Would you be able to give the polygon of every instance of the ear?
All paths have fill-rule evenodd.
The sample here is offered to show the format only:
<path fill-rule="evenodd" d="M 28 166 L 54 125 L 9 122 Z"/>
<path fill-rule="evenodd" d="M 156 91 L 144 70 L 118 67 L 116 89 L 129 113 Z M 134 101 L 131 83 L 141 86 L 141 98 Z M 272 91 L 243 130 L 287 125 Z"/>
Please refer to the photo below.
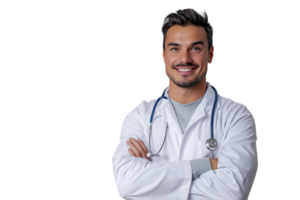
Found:
<path fill-rule="evenodd" d="M 164 65 L 165 63 L 165 52 L 163 47 L 161 45 L 160 49 L 160 53 L 161 61 Z"/>
<path fill-rule="evenodd" d="M 209 51 L 209 54 L 208 63 L 211 63 L 213 58 L 214 52 L 214 47 L 213 45 Z"/>

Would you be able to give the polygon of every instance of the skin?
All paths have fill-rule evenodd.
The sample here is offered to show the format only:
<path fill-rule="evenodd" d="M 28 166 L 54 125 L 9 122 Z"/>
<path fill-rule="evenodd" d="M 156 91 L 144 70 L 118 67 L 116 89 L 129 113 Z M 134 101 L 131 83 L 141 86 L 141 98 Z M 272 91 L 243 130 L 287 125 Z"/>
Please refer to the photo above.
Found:
<path fill-rule="evenodd" d="M 131 156 L 143 158 L 148 159 L 146 155 L 147 155 L 148 151 L 147 147 L 145 145 L 141 139 L 135 140 L 135 139 L 131 137 L 127 142 L 127 146 L 128 145 L 131 147 L 128 150 L 128 151 Z"/>
<path fill-rule="evenodd" d="M 165 63 L 166 74 L 169 78 L 169 96 L 177 102 L 184 104 L 192 103 L 203 96 L 206 91 L 206 81 L 207 65 L 212 62 L 214 47 L 208 48 L 209 44 L 208 43 L 206 31 L 203 27 L 191 25 L 185 26 L 174 25 L 167 31 L 165 42 L 165 51 L 163 48 L 163 59 Z M 149 159 L 146 157 L 148 150 L 142 140 L 131 138 L 126 143 L 131 147 L 127 150 L 131 156 Z M 197 68 L 189 75 L 181 75 L 176 68 Z M 218 169 L 218 158 L 214 159 L 209 159 L 213 170 Z"/>
<path fill-rule="evenodd" d="M 206 81 L 207 65 L 212 62 L 214 46 L 208 52 L 208 43 L 206 31 L 203 27 L 191 25 L 185 27 L 177 25 L 173 25 L 168 31 L 166 35 L 165 46 L 165 52 L 163 49 L 163 57 L 165 64 L 166 68 L 166 72 L 169 78 L 169 94 L 171 98 L 180 103 L 185 104 L 191 103 L 202 97 L 206 91 Z M 179 74 L 176 67 L 197 67 L 195 71 L 190 75 L 183 75 Z M 192 45 L 196 42 L 201 42 L 200 44 Z"/>

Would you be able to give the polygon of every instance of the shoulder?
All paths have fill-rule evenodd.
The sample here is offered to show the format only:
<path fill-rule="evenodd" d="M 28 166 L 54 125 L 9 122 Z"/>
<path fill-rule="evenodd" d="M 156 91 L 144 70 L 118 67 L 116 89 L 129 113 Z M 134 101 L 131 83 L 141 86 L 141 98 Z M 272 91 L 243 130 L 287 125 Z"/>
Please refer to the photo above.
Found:
<path fill-rule="evenodd" d="M 228 114 L 226 115 L 233 115 L 237 117 L 241 115 L 245 116 L 253 115 L 253 113 L 252 111 L 247 104 L 244 103 L 236 100 L 232 98 L 222 95 L 220 95 L 220 102 L 221 106 L 220 107 L 223 113 L 224 112 Z"/>
<path fill-rule="evenodd" d="M 147 112 L 148 109 L 153 107 L 156 101 L 156 99 L 154 98 L 150 98 L 152 99 L 147 100 L 149 99 L 142 99 L 129 110 L 128 113 L 137 114 L 137 113 L 142 114 L 146 112 Z"/>
<path fill-rule="evenodd" d="M 229 98 L 221 96 L 222 95 L 219 95 L 221 106 L 222 111 L 225 112 L 231 113 L 233 112 L 237 112 L 239 111 L 245 113 L 250 113 L 249 109 L 243 104 L 235 101 Z"/>
<path fill-rule="evenodd" d="M 130 111 L 126 117 L 127 118 L 133 119 L 141 122 L 141 120 L 146 118 L 151 112 L 156 101 L 157 100 L 153 99 L 149 101 L 150 102 L 144 100 L 140 102 L 137 106 Z"/>
<path fill-rule="evenodd" d="M 251 113 L 247 107 L 243 104 L 235 101 L 229 98 L 224 97 L 219 95 L 221 107 L 220 105 L 220 111 L 226 119 L 228 125 L 228 121 L 231 127 L 239 121 L 241 121 L 241 119 L 247 118 L 249 119 L 250 117 L 253 121 L 254 123 L 254 119 Z"/>

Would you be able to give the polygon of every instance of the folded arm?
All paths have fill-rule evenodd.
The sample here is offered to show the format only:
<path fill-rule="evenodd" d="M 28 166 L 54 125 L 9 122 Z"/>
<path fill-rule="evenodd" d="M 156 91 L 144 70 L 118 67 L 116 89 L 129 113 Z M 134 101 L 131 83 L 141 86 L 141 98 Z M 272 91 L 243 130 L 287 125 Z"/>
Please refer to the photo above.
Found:
<path fill-rule="evenodd" d="M 125 118 L 121 132 L 120 142 L 113 157 L 113 167 L 115 180 L 119 191 L 120 196 L 126 199 L 136 199 L 140 200 L 147 199 L 162 199 L 187 200 L 192 176 L 190 161 L 186 160 L 174 161 L 164 165 L 151 162 L 144 158 L 134 157 L 130 155 L 126 143 L 131 136 L 136 139 L 140 138 L 145 141 L 146 141 L 143 128 L 144 127 L 141 121 L 141 117 L 137 109 L 135 109 Z"/>
<path fill-rule="evenodd" d="M 209 171 L 192 182 L 190 190 L 190 198 L 193 199 L 202 196 L 212 199 L 235 200 L 243 200 L 247 199 L 255 177 L 258 165 L 257 157 L 256 144 L 257 139 L 256 134 L 255 122 L 250 112 L 243 105 L 237 112 L 228 129 L 227 135 L 219 150 L 217 157 L 218 157 L 218 169 L 214 171 Z"/>
<path fill-rule="evenodd" d="M 194 180 L 203 174 L 210 170 L 214 170 L 218 169 L 218 165 L 217 167 L 218 162 L 218 158 L 214 159 L 208 158 L 197 158 L 199 159 L 194 159 L 190 161 L 191 165 L 192 173 L 192 180 Z M 129 154 L 134 157 L 144 158 L 148 160 L 148 158 L 146 156 L 148 152 L 148 150 L 146 146 L 143 141 L 139 138 L 140 139 L 136 140 L 133 138 L 129 138 L 128 142 L 127 140 L 127 144 L 130 148 L 128 150 Z"/>

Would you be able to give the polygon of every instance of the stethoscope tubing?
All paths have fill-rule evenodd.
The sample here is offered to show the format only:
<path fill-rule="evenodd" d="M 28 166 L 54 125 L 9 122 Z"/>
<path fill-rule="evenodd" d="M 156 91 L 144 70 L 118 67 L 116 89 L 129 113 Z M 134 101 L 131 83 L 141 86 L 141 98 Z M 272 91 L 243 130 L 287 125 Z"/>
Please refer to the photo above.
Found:
<path fill-rule="evenodd" d="M 149 128 L 150 129 L 149 138 L 149 149 L 150 155 L 147 157 L 152 157 L 157 156 L 160 152 L 165 142 L 167 130 L 168 128 L 168 124 L 166 121 L 166 126 L 164 139 L 162 144 L 158 152 L 155 154 L 152 153 L 150 147 L 150 136 L 151 135 L 150 132 L 151 134 L 152 123 Z"/>
<path fill-rule="evenodd" d="M 208 149 L 212 151 L 216 149 L 217 142 L 214 138 L 213 128 L 214 116 L 216 103 L 218 99 L 218 94 L 216 89 L 211 85 L 212 89 L 213 88 L 215 95 L 214 103 L 213 105 L 211 119 L 210 134 L 211 138 L 208 139 L 205 144 Z M 166 121 L 166 126 L 164 139 L 162 144 L 159 150 L 156 154 L 152 154 L 150 147 L 150 137 L 152 130 L 152 125 L 154 113 L 156 108 L 158 104 L 161 99 L 168 99 L 165 95 L 164 97 L 165 92 L 168 87 L 167 87 L 162 94 L 161 97 L 158 98 L 153 108 L 150 119 L 149 134 L 149 152 L 147 155 L 147 157 L 161 156 L 159 155 L 158 155 L 162 148 L 165 142 L 167 130 L 168 128 L 168 124 Z M 210 142 L 210 140 L 215 142 L 215 146 L 210 146 L 209 140 Z"/>
<path fill-rule="evenodd" d="M 215 139 L 214 138 L 213 129 L 214 115 L 216 103 L 218 99 L 218 94 L 216 89 L 212 86 L 211 86 L 213 89 L 215 93 L 215 98 L 212 110 L 211 121 L 211 128 L 210 126 L 211 134 L 211 138 Z"/>

